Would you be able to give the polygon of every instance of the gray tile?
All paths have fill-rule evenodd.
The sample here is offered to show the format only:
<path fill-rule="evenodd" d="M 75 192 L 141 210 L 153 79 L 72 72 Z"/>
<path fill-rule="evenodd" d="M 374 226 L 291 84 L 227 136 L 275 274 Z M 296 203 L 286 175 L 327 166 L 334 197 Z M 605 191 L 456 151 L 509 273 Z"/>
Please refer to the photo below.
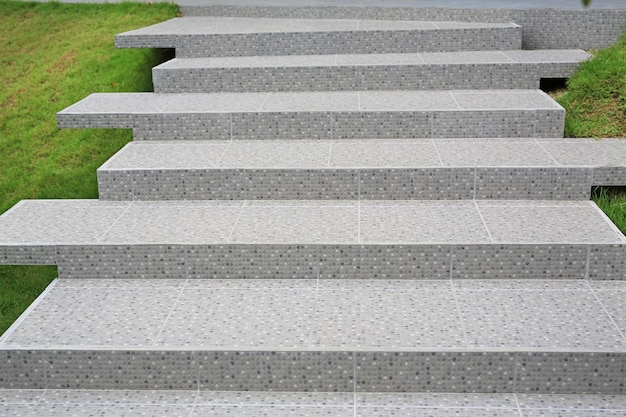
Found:
<path fill-rule="evenodd" d="M 556 243 L 560 242 L 577 243 L 590 242 L 607 243 L 620 241 L 619 236 L 608 223 L 591 204 L 585 206 L 564 206 L 534 205 L 528 203 L 526 207 L 522 205 L 508 205 L 504 202 L 500 206 L 478 202 L 479 209 L 490 233 L 495 242 L 526 243 Z"/>
<path fill-rule="evenodd" d="M 606 353 L 602 352 L 586 353 L 556 353 L 519 353 L 516 362 L 516 390 L 520 393 L 549 394 L 591 394 L 624 395 L 625 391 L 624 381 L 626 380 L 626 359 L 624 353 Z"/>
<path fill-rule="evenodd" d="M 221 94 L 177 94 L 173 100 L 164 108 L 164 112 L 182 113 L 186 112 L 191 113 L 217 113 L 248 112 L 260 110 L 267 97 L 267 93 L 223 93 Z"/>
<path fill-rule="evenodd" d="M 231 169 L 214 169 L 207 170 L 178 169 L 164 170 L 144 170 L 132 171 L 132 184 L 134 200 L 139 201 L 184 200 L 242 200 L 246 198 L 247 178 L 243 170 Z"/>
<path fill-rule="evenodd" d="M 148 278 L 177 279 L 183 280 L 187 278 L 185 251 L 182 247 L 167 245 L 91 245 L 87 247 L 79 245 L 67 246 L 57 246 L 57 264 L 60 277 L 76 279 L 80 278 L 99 279 L 127 278 L 134 279 Z"/>
<path fill-rule="evenodd" d="M 225 242 L 241 210 L 243 202 L 221 202 L 216 203 L 178 202 L 169 204 L 163 203 L 134 203 L 129 209 L 102 238 L 101 242 L 106 243 L 214 243 Z"/>
<path fill-rule="evenodd" d="M 285 417 L 289 416 L 298 417 L 320 417 L 324 416 L 351 417 L 355 416 L 353 407 L 332 407 L 310 406 L 267 406 L 259 405 L 243 406 L 233 405 L 227 406 L 223 405 L 213 406 L 197 405 L 190 417 L 211 416 L 217 417 L 229 415 L 246 416 L 271 417 Z"/>
<path fill-rule="evenodd" d="M 504 393 L 513 391 L 514 383 L 514 354 L 492 352 L 488 353 L 458 352 L 369 352 L 356 354 L 356 392 L 445 392 Z M 458 369 L 464 369 L 464 378 L 459 379 L 455 376 Z"/>
<path fill-rule="evenodd" d="M 620 139 L 604 139 L 600 140 L 588 139 L 569 139 L 567 140 L 545 141 L 538 140 L 538 143 L 558 161 L 561 165 L 584 165 L 591 166 L 595 165 L 618 166 L 624 166 L 626 158 L 626 142 Z"/>
<path fill-rule="evenodd" d="M 122 215 L 129 205 L 125 202 L 102 202 L 94 200 L 24 200 L 0 218 L 0 235 L 3 243 L 27 243 L 31 244 L 42 243 L 94 243 L 104 234 L 114 221 Z"/>
<path fill-rule="evenodd" d="M 336 56 L 336 64 L 339 65 L 384 65 L 421 64 L 423 61 L 420 54 L 414 53 L 385 53 L 381 54 L 341 54 Z"/>
<path fill-rule="evenodd" d="M 450 110 L 459 109 L 452 96 L 445 92 L 405 91 L 404 92 L 398 91 L 387 92 L 383 91 L 378 91 L 374 92 L 358 92 L 359 96 L 360 110 L 367 111 L 414 111 L 437 110 Z"/>
<path fill-rule="evenodd" d="M 122 170 L 104 170 L 100 167 L 97 171 L 98 189 L 98 194 L 101 201 L 110 200 L 108 201 L 132 200 L 133 198 L 132 176 L 130 171 Z"/>
<path fill-rule="evenodd" d="M 229 352 L 213 352 L 199 355 L 200 390 L 227 391 L 309 391 L 332 392 L 354 392 L 354 359 L 351 352 L 282 352 L 278 351 L 270 352 L 231 351 Z"/>
<path fill-rule="evenodd" d="M 41 399 L 41 404 L 103 404 L 111 406 L 120 405 L 193 405 L 198 396 L 198 391 L 162 390 L 140 390 L 136 391 L 124 390 L 64 390 L 48 389 Z"/>
<path fill-rule="evenodd" d="M 87 389 L 138 390 L 196 390 L 198 386 L 197 360 L 195 352 L 175 351 L 125 351 L 117 350 L 100 351 L 79 350 L 75 351 L 47 351 L 42 353 L 42 359 L 45 369 L 49 389 Z"/>
<path fill-rule="evenodd" d="M 42 389 L 46 388 L 45 372 L 45 367 L 41 360 L 42 356 L 40 351 L 22 350 L 0 349 L 0 389 L 18 389 L 22 390 L 33 389 Z"/>
<path fill-rule="evenodd" d="M 175 417 L 187 417 L 194 407 L 187 405 L 158 405 L 94 404 L 37 404 L 39 405 L 19 406 L 10 406 L 3 410 L 0 405 L 0 412 L 7 413 L 2 415 L 13 416 L 36 416 L 65 417 L 104 416 L 129 417 L 138 416 L 155 417 L 165 415 Z"/>
<path fill-rule="evenodd" d="M 434 143 L 443 162 L 444 166 L 468 166 L 472 167 L 479 166 L 483 167 L 490 166 L 504 167 L 521 166 L 555 166 L 556 162 L 536 143 L 526 141 L 514 142 L 501 142 L 496 140 L 486 141 L 469 142 L 438 140 Z M 487 148 L 489 152 L 485 151 Z"/>
<path fill-rule="evenodd" d="M 407 202 L 403 203 L 383 202 L 363 202 L 360 209 L 361 221 L 360 240 L 365 243 L 442 243 L 468 241 L 477 243 L 491 241 L 473 203 L 460 203 Z"/>
<path fill-rule="evenodd" d="M 271 113 L 264 112 L 260 113 L 240 113 L 232 115 L 232 128 L 229 135 L 234 139 L 254 140 L 265 139 L 331 139 L 331 113 L 323 111 L 313 112 Z"/>
<path fill-rule="evenodd" d="M 525 289 L 495 290 L 464 290 L 458 289 L 456 295 L 462 319 L 470 345 L 479 348 L 554 349 L 586 350 L 595 349 L 624 349 L 626 343 L 592 293 L 584 290 L 546 290 L 542 289 L 530 290 Z"/>
<path fill-rule="evenodd" d="M 559 395 L 523 394 L 516 394 L 521 409 L 525 411 L 527 409 L 535 409 L 563 411 L 569 410 L 572 411 L 586 411 L 617 410 L 626 410 L 626 397 L 614 395 L 597 395 L 563 394 Z"/>
<path fill-rule="evenodd" d="M 431 134 L 433 138 L 521 138 L 538 137 L 535 127 L 536 110 L 509 110 L 497 109 L 497 111 L 491 110 L 465 110 L 461 112 L 437 112 L 432 115 L 432 129 Z M 556 124 L 560 128 L 562 137 L 562 124 Z M 553 128 L 555 124 L 550 124 Z"/>
<path fill-rule="evenodd" d="M 217 279 L 317 279 L 319 268 L 317 258 L 317 248 L 311 246 L 297 245 L 275 245 L 251 246 L 243 244 L 239 245 L 192 246 L 187 249 L 187 266 L 190 279 L 201 279 L 206 278 Z"/>
<path fill-rule="evenodd" d="M 293 112 L 302 111 L 313 112 L 318 111 L 322 112 L 335 111 L 354 111 L 358 110 L 358 98 L 357 93 L 315 92 L 309 93 L 270 93 L 267 98 L 262 107 L 262 111 L 271 112 Z"/>
<path fill-rule="evenodd" d="M 589 270 L 589 279 L 600 280 L 626 280 L 626 245 L 623 244 L 619 245 L 594 245 L 590 247 Z"/>
<path fill-rule="evenodd" d="M 539 167 L 531 168 L 497 168 L 477 168 L 476 173 L 476 199 L 545 199 L 588 199 L 591 193 L 592 179 L 592 169 L 584 168 Z"/>
<path fill-rule="evenodd" d="M 272 141 L 233 141 L 228 149 L 220 159 L 219 166 L 223 168 L 307 168 L 318 168 L 328 166 L 328 159 L 330 147 L 330 141 L 309 141 L 305 140 L 299 141 L 278 140 Z"/>
<path fill-rule="evenodd" d="M 435 245 L 364 245 L 356 247 L 343 245 L 320 247 L 319 257 L 320 269 L 320 277 L 327 279 L 339 278 L 344 279 L 368 279 L 372 280 L 389 279 L 406 279 L 410 280 L 421 279 L 447 279 L 450 275 L 450 252 L 448 247 Z"/>
<path fill-rule="evenodd" d="M 615 417 L 623 416 L 624 410 L 551 410 L 525 410 L 522 416 L 539 417 L 545 416 L 549 417 Z"/>
<path fill-rule="evenodd" d="M 463 279 L 519 279 L 523 278 L 560 280 L 565 279 L 585 279 L 587 272 L 587 247 L 583 245 L 510 245 L 479 245 L 457 246 L 452 249 L 452 278 Z"/>
<path fill-rule="evenodd" d="M 601 303 L 617 326 L 622 333 L 622 335 L 626 335 L 626 286 L 624 286 L 620 289 L 596 289 L 594 291 Z"/>
<path fill-rule="evenodd" d="M 551 109 L 560 109 L 561 107 L 552 99 L 546 94 L 538 90 L 493 90 L 489 91 L 451 91 L 450 93 L 462 109 L 486 110 L 490 109 L 497 110 L 509 110 L 518 109 L 522 110 Z"/>
<path fill-rule="evenodd" d="M 84 99 L 61 111 L 64 114 L 96 112 L 100 114 L 105 113 L 142 113 L 159 112 L 163 110 L 167 105 L 180 98 L 180 95 L 168 95 L 148 93 L 96 93 L 90 95 Z"/>
<path fill-rule="evenodd" d="M 472 199 L 474 195 L 475 170 L 471 168 L 394 168 L 390 169 L 360 169 L 360 190 L 362 199 L 375 200 L 385 199 L 390 200 L 396 199 L 401 200 L 409 199 L 420 200 L 451 200 Z"/>
<path fill-rule="evenodd" d="M 409 292 L 388 288 L 385 284 L 372 285 L 366 290 L 355 289 L 349 290 L 319 290 L 315 312 L 315 326 L 311 334 L 313 346 L 323 349 L 353 348 L 366 349 L 381 349 L 448 348 L 460 347 L 465 345 L 463 330 L 459 319 L 450 282 L 444 281 L 438 290 L 417 290 Z"/>
<path fill-rule="evenodd" d="M 244 208 L 231 236 L 230 242 L 263 243 L 287 243 L 291 244 L 318 243 L 357 243 L 357 215 L 358 210 L 355 204 L 339 205 L 322 204 L 312 201 L 305 204 L 300 202 L 289 206 L 284 205 L 273 207 L 250 203 Z"/>
<path fill-rule="evenodd" d="M 386 110 L 384 111 L 352 112 L 336 112 L 331 114 L 332 134 L 332 139 L 397 139 L 430 138 L 432 134 L 430 111 L 394 111 Z"/>
<path fill-rule="evenodd" d="M 583 61 L 590 58 L 590 54 L 582 50 L 566 50 L 551 49 L 547 50 L 519 50 L 501 51 L 504 55 L 518 62 L 544 62 L 548 63 L 563 62 L 576 62 Z"/>
<path fill-rule="evenodd" d="M 357 409 L 356 416 L 363 417 L 371 417 L 384 415 L 387 416 L 410 417 L 431 417 L 435 416 L 446 417 L 458 417 L 462 416 L 475 417 L 519 417 L 519 412 L 515 409 L 493 409 L 471 408 L 416 408 L 409 408 L 399 407 L 395 408 L 381 407 L 373 407 L 371 408 L 361 408 Z"/>
<path fill-rule="evenodd" d="M 173 307 L 181 287 L 166 287 L 146 288 L 118 284 L 118 287 L 106 288 L 78 288 L 74 287 L 54 288 L 41 300 L 4 342 L 4 346 L 29 346 L 34 348 L 41 346 L 123 346 L 142 347 L 151 346 L 168 316 L 169 311 Z"/>
<path fill-rule="evenodd" d="M 14 245 L 4 245 L 0 246 L 0 264 L 5 265 L 53 265 L 57 263 L 56 248 L 53 246 L 46 245 L 34 246 L 30 244 L 27 246 L 22 246 L 19 244 Z"/>
<path fill-rule="evenodd" d="M 230 142 L 222 141 L 169 141 L 153 142 L 132 142 L 105 163 L 101 168 L 109 170 L 116 169 L 169 169 L 202 168 L 213 167 L 227 148 Z"/>
<path fill-rule="evenodd" d="M 36 404 L 40 400 L 44 393 L 44 390 L 34 390 L 12 389 L 0 389 L 0 407 L 4 405 L 11 404 Z"/>
<path fill-rule="evenodd" d="M 503 63 L 512 62 L 512 59 L 500 51 L 460 51 L 456 52 L 432 52 L 419 54 L 426 64 L 445 64 L 458 63 L 467 64 L 490 63 Z"/>
<path fill-rule="evenodd" d="M 333 142 L 330 154 L 329 165 L 336 167 L 440 167 L 441 163 L 436 150 L 431 140 L 342 140 Z"/>
<path fill-rule="evenodd" d="M 196 402 L 197 405 L 209 405 L 250 406 L 308 406 L 331 407 L 352 407 L 354 404 L 354 393 L 332 392 L 277 392 L 271 391 L 261 392 L 251 392 L 223 391 L 219 392 L 211 391 L 199 391 L 198 398 Z"/>
<path fill-rule="evenodd" d="M 248 200 L 270 199 L 277 200 L 332 200 L 359 199 L 359 175 L 357 170 L 330 169 L 257 169 L 246 171 L 247 180 L 246 195 Z"/>
<path fill-rule="evenodd" d="M 374 407 L 417 408 L 478 408 L 501 409 L 517 408 L 516 400 L 513 394 L 494 394 L 482 393 L 478 394 L 462 393 L 357 393 L 356 397 L 357 401 L 357 407 Z"/>
<path fill-rule="evenodd" d="M 176 346 L 193 348 L 197 347 L 210 348 L 226 347 L 230 349 L 262 348 L 271 349 L 307 347 L 315 301 L 315 290 L 310 288 L 294 289 L 210 289 L 190 288 L 183 291 L 159 335 L 156 345 L 164 347 Z"/>

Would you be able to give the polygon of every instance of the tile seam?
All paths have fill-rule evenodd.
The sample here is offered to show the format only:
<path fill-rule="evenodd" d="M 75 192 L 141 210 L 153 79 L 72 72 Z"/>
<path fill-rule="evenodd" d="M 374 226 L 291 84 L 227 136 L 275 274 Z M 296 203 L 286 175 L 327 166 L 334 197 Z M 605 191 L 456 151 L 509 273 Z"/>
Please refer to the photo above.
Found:
<path fill-rule="evenodd" d="M 476 200 L 473 200 L 475 208 L 478 214 L 479 215 L 491 242 L 492 243 L 496 243 L 491 234 L 488 227 L 487 226 L 486 222 L 481 213 L 477 203 Z"/>
<path fill-rule="evenodd" d="M 95 243 L 100 243 L 102 240 L 111 230 L 127 212 L 134 204 L 135 203 L 131 201 L 131 202 L 127 204 L 127 206 L 123 212 L 115 219 L 103 234 L 98 238 L 97 239 Z"/>
<path fill-rule="evenodd" d="M 168 314 L 160 328 L 151 345 L 154 348 L 158 348 L 157 344 L 158 340 L 162 333 L 167 323 L 171 317 L 186 287 L 188 279 L 185 282 L 179 291 L 179 293 L 176 298 L 169 311 Z M 196 366 L 197 369 L 197 363 Z"/>
<path fill-rule="evenodd" d="M 626 341 L 626 335 L 622 331 L 615 321 L 611 314 L 608 311 L 605 306 L 600 299 L 593 288 L 587 280 L 587 285 L 589 289 L 598 303 L 599 303 L 605 313 L 615 328 L 622 338 L 623 341 Z"/>
<path fill-rule="evenodd" d="M 227 243 L 231 241 L 232 235 L 233 234 L 237 224 L 247 204 L 248 200 L 244 200 L 244 201 L 239 212 L 237 217 L 233 223 L 233 225 L 227 237 L 226 236 L 226 241 Z"/>
<path fill-rule="evenodd" d="M 457 313 L 459 321 L 459 323 L 463 332 L 463 335 L 466 348 L 470 348 L 469 337 L 468 339 L 466 328 L 463 319 L 460 307 L 459 306 L 458 300 L 454 284 L 452 280 L 450 280 L 450 285 L 452 292 L 456 309 L 457 309 Z"/>

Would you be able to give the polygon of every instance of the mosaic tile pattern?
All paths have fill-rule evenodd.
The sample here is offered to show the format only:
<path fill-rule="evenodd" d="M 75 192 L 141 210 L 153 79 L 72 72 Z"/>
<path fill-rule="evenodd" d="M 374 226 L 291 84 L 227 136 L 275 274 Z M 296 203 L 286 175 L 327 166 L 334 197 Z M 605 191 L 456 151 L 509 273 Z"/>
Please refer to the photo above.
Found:
<path fill-rule="evenodd" d="M 311 391 L 334 392 L 354 392 L 354 356 L 348 352 L 256 352 L 219 352 L 207 354 L 200 354 L 199 360 L 200 390 L 233 391 Z"/>
<path fill-rule="evenodd" d="M 387 138 L 391 139 L 423 137 L 444 138 L 467 137 L 563 137 L 564 110 L 548 96 L 536 90 L 475 90 L 453 91 L 422 91 L 357 92 L 306 92 L 203 94 L 155 94 L 153 99 L 144 93 L 117 93 L 118 100 L 128 102 L 120 108 L 111 103 L 111 94 L 94 94 L 58 113 L 58 127 L 127 127 L 135 129 L 135 139 L 219 139 L 306 139 Z M 161 108 L 162 96 L 172 96 L 171 103 Z"/>
<path fill-rule="evenodd" d="M 571 48 L 594 49 L 610 45 L 621 35 L 623 22 L 626 14 L 623 10 L 571 10 L 521 9 L 517 10 L 499 9 L 466 9 L 421 7 L 417 8 L 395 7 L 323 7 L 249 6 L 245 7 L 214 5 L 201 7 L 185 6 L 181 8 L 184 16 L 229 16 L 252 17 L 289 18 L 362 19 L 436 21 L 477 22 L 515 22 L 521 26 L 523 33 L 523 49 L 564 49 Z M 557 31 L 559 36 L 545 36 L 553 31 Z M 509 49 L 520 49 L 519 45 Z"/>
<path fill-rule="evenodd" d="M 179 57 L 208 56 L 244 56 L 273 55 L 354 53 L 411 52 L 437 51 L 519 49 L 521 45 L 521 27 L 514 24 L 475 24 L 437 25 L 427 22 L 403 22 L 402 26 L 383 21 L 363 22 L 352 20 L 321 21 L 317 20 L 230 19 L 214 18 L 185 18 L 185 29 L 181 30 L 176 19 L 149 27 L 117 35 L 115 39 L 117 47 L 135 48 L 140 47 L 175 47 Z M 247 28 L 243 33 L 232 32 L 232 26 Z M 259 32 L 251 34 L 250 30 Z"/>
<path fill-rule="evenodd" d="M 45 372 L 45 367 L 41 361 L 42 356 L 40 352 L 28 350 L 4 349 L 0 349 L 0 389 L 42 389 L 46 387 Z"/>

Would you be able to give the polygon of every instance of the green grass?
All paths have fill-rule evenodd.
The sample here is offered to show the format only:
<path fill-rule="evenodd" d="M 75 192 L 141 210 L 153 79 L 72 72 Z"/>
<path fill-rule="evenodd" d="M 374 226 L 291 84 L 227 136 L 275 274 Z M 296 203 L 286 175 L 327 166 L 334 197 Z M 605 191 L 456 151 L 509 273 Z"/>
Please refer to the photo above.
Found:
<path fill-rule="evenodd" d="M 137 91 L 152 91 L 151 68 L 167 59 L 167 51 L 136 49 L 114 49 L 114 34 L 153 24 L 176 16 L 179 8 L 170 4 L 84 4 L 28 3 L 0 0 L 0 126 L 0 214 L 22 199 L 41 198 L 97 198 L 96 169 L 133 137 L 129 130 L 57 130 L 55 116 L 57 112 L 94 92 Z M 0 335 L 56 276 L 56 267 L 0 266 Z"/>
<path fill-rule="evenodd" d="M 568 81 L 566 90 L 562 93 L 556 95 L 556 100 L 566 109 L 565 130 L 565 136 L 574 138 L 581 137 L 592 137 L 596 138 L 609 137 L 626 137 L 626 33 L 624 33 L 615 44 L 599 51 L 595 51 L 592 59 L 580 65 L 574 76 Z M 604 188 L 595 191 L 592 198 L 598 205 L 619 228 L 626 233 L 626 191 L 621 188 Z"/>
<path fill-rule="evenodd" d="M 566 109 L 565 130 L 565 137 L 626 137 L 626 32 L 614 45 L 596 52 L 591 60 L 582 63 L 572 78 L 568 81 L 565 93 L 556 97 L 557 101 Z"/>

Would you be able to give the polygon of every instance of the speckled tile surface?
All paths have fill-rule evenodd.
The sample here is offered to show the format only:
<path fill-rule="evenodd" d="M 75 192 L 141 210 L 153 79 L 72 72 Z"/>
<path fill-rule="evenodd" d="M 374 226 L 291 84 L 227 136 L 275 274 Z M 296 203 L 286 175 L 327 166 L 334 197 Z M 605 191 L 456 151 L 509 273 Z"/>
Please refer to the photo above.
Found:
<path fill-rule="evenodd" d="M 143 286 L 140 280 L 61 280 L 57 281 L 16 327 L 2 338 L 0 347 L 30 349 L 45 346 L 61 349 L 84 348 L 222 349 L 333 350 L 470 350 L 474 349 L 582 352 L 600 350 L 611 352 L 626 352 L 626 341 L 619 324 L 624 322 L 620 308 L 621 289 L 591 289 L 585 281 L 443 280 L 430 281 L 386 280 L 352 281 L 327 279 L 298 281 L 284 280 L 170 280 L 159 285 Z"/>

